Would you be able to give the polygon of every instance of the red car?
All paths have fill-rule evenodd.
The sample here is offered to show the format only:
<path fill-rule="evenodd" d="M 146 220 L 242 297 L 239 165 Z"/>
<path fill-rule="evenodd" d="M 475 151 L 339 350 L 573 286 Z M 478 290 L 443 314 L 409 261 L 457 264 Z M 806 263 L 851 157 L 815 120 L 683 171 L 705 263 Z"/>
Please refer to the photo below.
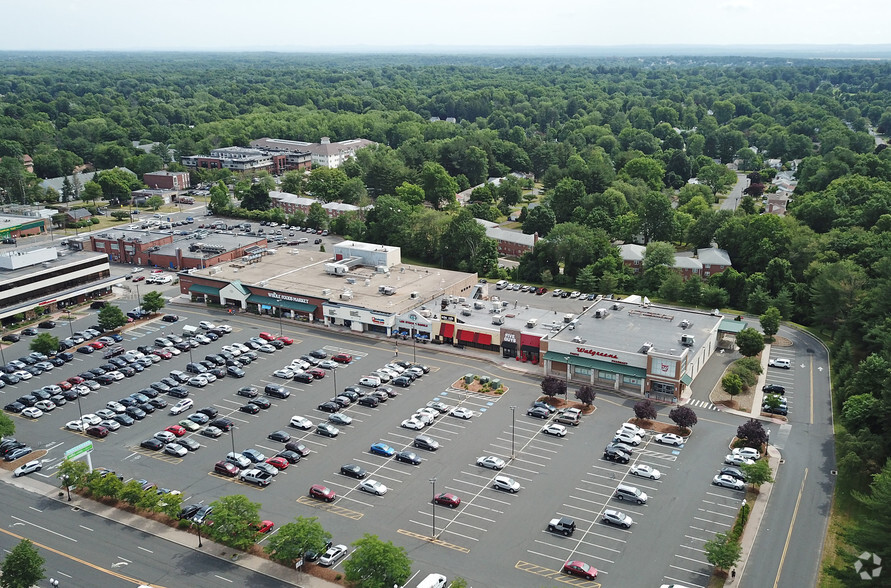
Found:
<path fill-rule="evenodd" d="M 258 534 L 265 534 L 270 532 L 274 527 L 274 523 L 268 520 L 264 520 L 259 523 L 259 525 L 254 525 L 254 528 Z"/>
<path fill-rule="evenodd" d="M 100 438 L 103 438 L 107 436 L 109 432 L 107 428 L 100 425 L 95 425 L 87 428 L 86 432 L 88 435 Z"/>
<path fill-rule="evenodd" d="M 73 386 L 70 382 L 66 381 L 62 381 L 57 384 L 63 391 L 68 391 L 69 389 L 70 391 Z"/>
<path fill-rule="evenodd" d="M 137 282 L 145 280 L 145 277 L 143 276 L 137 276 L 132 279 L 133 282 Z"/>
<path fill-rule="evenodd" d="M 100 350 L 100 349 L 104 348 L 104 344 L 100 342 L 96 341 L 89 343 L 89 346 L 96 350 Z"/>
<path fill-rule="evenodd" d="M 596 569 L 583 561 L 569 561 L 564 564 L 562 572 L 573 575 L 592 580 L 596 579 L 598 573 Z"/>
<path fill-rule="evenodd" d="M 266 463 L 272 465 L 276 468 L 280 470 L 288 469 L 289 462 L 285 458 L 281 457 L 273 457 L 266 460 Z"/>
<path fill-rule="evenodd" d="M 69 377 L 67 381 L 72 384 L 75 385 L 83 384 L 85 381 L 85 379 L 81 377 L 77 376 L 74 376 L 70 378 Z"/>
<path fill-rule="evenodd" d="M 177 437 L 181 437 L 186 434 L 186 430 L 183 426 L 177 424 L 175 425 L 168 426 L 168 427 L 164 430 L 173 434 Z"/>
<path fill-rule="evenodd" d="M 352 359 L 351 355 L 343 353 L 338 353 L 332 357 L 332 360 L 336 362 L 345 364 L 350 363 Z"/>
<path fill-rule="evenodd" d="M 292 345 L 293 343 L 293 339 L 289 337 L 285 336 L 281 336 L 277 337 L 277 340 L 281 341 L 286 345 Z"/>
<path fill-rule="evenodd" d="M 336 499 L 336 495 L 334 491 L 322 485 L 314 484 L 309 490 L 309 496 L 316 499 L 323 500 L 330 503 Z"/>
<path fill-rule="evenodd" d="M 324 378 L 326 374 L 326 370 L 316 367 L 307 370 L 307 373 L 312 375 L 314 379 L 320 379 Z"/>
<path fill-rule="evenodd" d="M 170 360 L 173 356 L 170 352 L 163 349 L 157 349 L 151 352 L 165 360 Z"/>
<path fill-rule="evenodd" d="M 268 341 L 274 340 L 275 338 L 276 337 L 271 334 L 266 332 L 260 332 L 259 335 L 260 338 L 265 340 Z"/>
<path fill-rule="evenodd" d="M 220 461 L 215 464 L 214 468 L 214 472 L 221 475 L 229 477 L 234 477 L 239 473 L 239 469 L 235 465 L 230 463 L 226 461 Z"/>
<path fill-rule="evenodd" d="M 461 499 L 455 495 L 450 493 L 442 493 L 434 497 L 434 503 L 440 505 L 447 506 L 451 508 L 455 508 L 460 505 Z"/>

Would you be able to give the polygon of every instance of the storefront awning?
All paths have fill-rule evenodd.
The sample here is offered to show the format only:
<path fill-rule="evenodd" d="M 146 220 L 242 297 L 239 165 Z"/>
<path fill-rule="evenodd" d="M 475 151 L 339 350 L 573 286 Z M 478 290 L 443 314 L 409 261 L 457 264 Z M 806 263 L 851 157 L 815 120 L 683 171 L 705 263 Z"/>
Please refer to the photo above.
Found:
<path fill-rule="evenodd" d="M 517 344 L 515 342 L 503 341 L 501 344 L 502 347 L 515 350 L 517 348 Z"/>
<path fill-rule="evenodd" d="M 545 355 L 545 360 L 548 360 L 563 363 L 567 362 L 572 365 L 590 369 L 596 369 L 602 371 L 640 378 L 646 378 L 646 368 L 641 368 L 598 360 L 548 351 Z"/>
<path fill-rule="evenodd" d="M 453 337 L 455 325 L 450 323 L 442 323 L 441 326 L 440 335 L 445 338 L 451 338 Z"/>
<path fill-rule="evenodd" d="M 220 289 L 205 285 L 201 284 L 194 284 L 189 287 L 189 292 L 193 293 L 209 295 L 216 296 L 218 297 L 220 293 Z"/>
<path fill-rule="evenodd" d="M 317 307 L 310 304 L 279 299 L 260 295 L 253 294 L 248 297 L 247 302 L 272 307 L 294 310 L 299 312 L 314 313 Z"/>
<path fill-rule="evenodd" d="M 473 342 L 476 333 L 470 331 L 462 330 L 458 330 L 458 340 L 466 342 Z"/>
<path fill-rule="evenodd" d="M 688 386 L 692 384 L 693 378 L 688 374 L 683 374 L 681 377 L 681 382 Z"/>
<path fill-rule="evenodd" d="M 477 343 L 481 345 L 485 345 L 487 346 L 491 345 L 492 337 L 490 334 L 486 334 L 480 333 L 477 338 Z"/>

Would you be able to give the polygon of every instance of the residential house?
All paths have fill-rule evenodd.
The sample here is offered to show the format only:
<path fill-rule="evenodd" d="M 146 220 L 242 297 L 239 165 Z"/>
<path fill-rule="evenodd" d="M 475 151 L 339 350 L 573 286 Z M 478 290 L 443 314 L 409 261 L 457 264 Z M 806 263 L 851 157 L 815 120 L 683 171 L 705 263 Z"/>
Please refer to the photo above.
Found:
<path fill-rule="evenodd" d="M 485 228 L 486 236 L 496 241 L 499 256 L 516 257 L 520 257 L 524 253 L 533 249 L 539 238 L 538 233 L 530 234 L 525 234 L 521 232 L 502 228 L 499 224 L 481 219 L 474 219 Z"/>

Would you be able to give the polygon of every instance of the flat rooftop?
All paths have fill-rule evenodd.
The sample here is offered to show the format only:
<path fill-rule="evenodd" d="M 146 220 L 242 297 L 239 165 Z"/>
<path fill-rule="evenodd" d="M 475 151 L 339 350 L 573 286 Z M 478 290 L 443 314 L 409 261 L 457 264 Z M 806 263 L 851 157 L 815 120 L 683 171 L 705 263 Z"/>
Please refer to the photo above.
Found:
<path fill-rule="evenodd" d="M 474 301 L 469 299 L 466 305 L 470 311 L 470 316 L 462 314 L 462 304 L 450 304 L 444 314 L 454 314 L 459 322 L 473 327 L 493 329 L 497 331 L 501 328 L 543 336 L 554 332 L 555 327 L 564 327 L 563 317 L 565 313 L 551 309 L 532 307 L 526 304 L 515 303 L 514 299 L 506 300 L 508 306 L 504 307 L 500 301 L 480 301 L 485 308 L 479 309 L 474 308 Z M 436 300 L 434 305 L 426 305 L 435 314 L 440 314 L 440 301 Z M 503 325 L 492 325 L 492 317 L 499 313 L 504 321 Z M 528 327 L 527 323 L 531 318 L 536 321 L 535 327 Z M 495 306 L 501 309 L 498 313 L 492 311 Z"/>
<path fill-rule="evenodd" d="M 262 242 L 261 246 L 265 247 L 265 237 L 261 237 L 244 234 L 212 233 L 197 239 L 192 235 L 173 235 L 173 243 L 162 245 L 153 254 L 175 256 L 177 249 L 181 249 L 183 258 L 191 258 L 200 259 L 214 256 L 214 254 L 205 255 L 201 250 L 190 251 L 189 246 L 196 243 L 201 243 L 205 245 L 225 248 L 225 252 Z"/>
<path fill-rule="evenodd" d="M 332 254 L 289 247 L 281 247 L 272 255 L 264 255 L 258 263 L 245 264 L 229 262 L 192 272 L 193 276 L 229 282 L 239 280 L 242 284 L 270 289 L 286 293 L 329 299 L 333 302 L 389 313 L 399 314 L 425 304 L 434 312 L 438 312 L 438 306 L 433 308 L 430 301 L 441 297 L 444 290 L 468 279 L 471 274 L 447 270 L 402 264 L 391 267 L 389 274 L 377 273 L 373 267 L 356 267 L 345 277 L 326 274 L 325 264 L 335 261 Z M 378 286 L 392 286 L 397 290 L 392 296 L 378 293 Z M 340 295 L 346 291 L 352 292 L 352 299 L 342 299 Z M 411 292 L 418 292 L 417 298 L 411 298 Z"/>
<path fill-rule="evenodd" d="M 40 273 L 54 270 L 72 263 L 82 262 L 89 259 L 102 258 L 107 261 L 107 255 L 101 252 L 83 251 L 75 251 L 71 250 L 66 247 L 57 246 L 58 256 L 56 259 L 17 269 L 8 270 L 0 268 L 0 283 L 31 275 L 37 275 Z M 19 251 L 28 251 L 47 248 L 46 244 L 25 249 L 20 248 Z"/>
<path fill-rule="evenodd" d="M 711 333 L 724 318 L 704 312 L 650 304 L 644 306 L 639 303 L 620 300 L 602 299 L 594 302 L 578 319 L 573 330 L 565 328 L 551 336 L 552 341 L 572 343 L 577 336 L 581 341 L 576 342 L 598 347 L 630 353 L 641 353 L 645 343 L 651 344 L 653 352 L 670 353 L 673 349 L 677 355 L 684 349 L 680 341 L 682 335 L 693 336 L 695 343 L 690 349 L 694 355 L 704 345 Z M 594 318 L 597 310 L 606 311 L 606 318 Z"/>
<path fill-rule="evenodd" d="M 128 229 L 110 229 L 101 232 L 92 234 L 93 237 L 104 240 L 120 240 L 148 244 L 169 237 L 171 233 L 159 231 L 134 230 Z"/>

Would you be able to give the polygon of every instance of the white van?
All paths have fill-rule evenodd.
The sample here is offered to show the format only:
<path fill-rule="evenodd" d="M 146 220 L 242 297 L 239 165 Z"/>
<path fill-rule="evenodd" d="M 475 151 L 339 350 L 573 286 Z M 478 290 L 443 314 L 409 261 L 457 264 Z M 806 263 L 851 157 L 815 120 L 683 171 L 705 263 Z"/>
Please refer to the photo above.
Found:
<path fill-rule="evenodd" d="M 433 573 L 425 577 L 417 586 L 417 588 L 445 588 L 447 581 L 447 577 L 441 574 Z"/>
<path fill-rule="evenodd" d="M 505 280 L 501 280 L 497 282 L 496 282 L 495 286 L 497 290 L 501 290 L 505 288 L 508 284 L 509 283 Z"/>
<path fill-rule="evenodd" d="M 190 325 L 186 325 L 184 326 L 183 327 L 183 335 L 188 337 L 193 336 L 197 333 L 199 329 L 197 327 Z"/>

